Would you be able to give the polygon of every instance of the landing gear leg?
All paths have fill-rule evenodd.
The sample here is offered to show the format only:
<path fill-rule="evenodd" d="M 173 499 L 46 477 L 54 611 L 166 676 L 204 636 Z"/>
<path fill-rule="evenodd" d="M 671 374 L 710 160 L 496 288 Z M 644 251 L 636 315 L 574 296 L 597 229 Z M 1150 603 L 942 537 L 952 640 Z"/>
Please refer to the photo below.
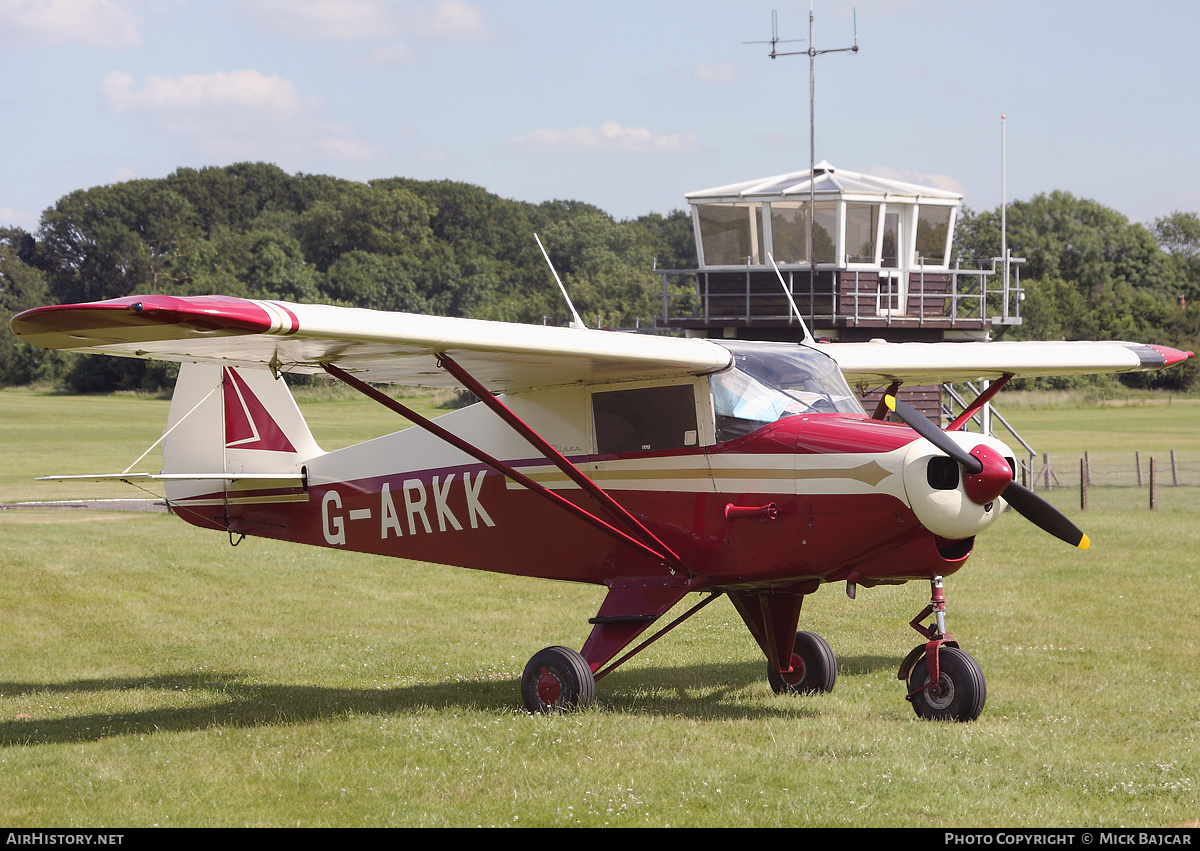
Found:
<path fill-rule="evenodd" d="M 958 643 L 945 628 L 945 599 L 941 576 L 931 579 L 931 602 L 910 624 L 927 639 L 925 644 L 919 645 L 911 651 L 902 664 L 898 676 L 908 687 L 907 697 L 919 717 L 938 720 L 974 721 L 982 711 L 986 700 L 986 684 L 980 665 L 968 654 L 959 648 Z M 933 626 L 922 625 L 922 621 L 931 614 L 936 617 Z"/>

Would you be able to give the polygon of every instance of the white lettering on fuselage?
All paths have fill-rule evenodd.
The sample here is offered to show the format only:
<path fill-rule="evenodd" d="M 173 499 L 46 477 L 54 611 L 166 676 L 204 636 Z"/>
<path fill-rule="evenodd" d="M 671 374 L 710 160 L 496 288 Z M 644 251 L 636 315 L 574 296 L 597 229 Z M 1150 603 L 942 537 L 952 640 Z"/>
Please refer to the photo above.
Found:
<path fill-rule="evenodd" d="M 478 521 L 482 520 L 487 526 L 495 526 L 495 524 L 479 502 L 479 496 L 484 474 L 480 472 L 476 474 L 474 486 L 472 486 L 469 473 L 464 473 L 464 483 L 471 528 L 477 528 Z"/>
<path fill-rule="evenodd" d="M 432 531 L 425 511 L 426 495 L 424 483 L 419 480 L 410 479 L 404 481 L 403 485 L 405 509 L 408 520 L 409 535 L 414 535 L 416 531 L 415 518 L 419 515 L 426 534 Z"/>
<path fill-rule="evenodd" d="M 334 489 L 326 492 L 322 501 L 322 526 L 325 539 L 331 545 L 344 545 L 346 541 L 343 519 L 339 514 L 335 516 L 331 515 L 330 508 L 331 504 L 340 511 L 342 505 L 340 496 Z"/>
<path fill-rule="evenodd" d="M 401 486 L 403 509 L 399 512 L 388 481 L 383 483 L 380 491 L 379 538 L 414 536 L 421 532 L 432 533 L 433 527 L 429 514 L 429 490 L 433 492 L 433 511 L 436 517 L 438 531 L 463 530 L 463 525 L 450 506 L 450 498 L 457 474 L 452 473 L 444 478 L 435 475 L 429 487 L 420 479 L 405 479 Z M 325 492 L 322 502 L 322 528 L 326 542 L 331 545 L 346 545 L 346 520 L 371 519 L 372 511 L 368 508 L 351 509 L 343 515 L 341 495 L 335 490 Z M 481 471 L 473 476 L 468 472 L 463 474 L 461 488 L 466 504 L 470 528 L 475 529 L 482 525 L 494 528 L 495 523 L 480 502 L 480 494 L 485 474 Z"/>

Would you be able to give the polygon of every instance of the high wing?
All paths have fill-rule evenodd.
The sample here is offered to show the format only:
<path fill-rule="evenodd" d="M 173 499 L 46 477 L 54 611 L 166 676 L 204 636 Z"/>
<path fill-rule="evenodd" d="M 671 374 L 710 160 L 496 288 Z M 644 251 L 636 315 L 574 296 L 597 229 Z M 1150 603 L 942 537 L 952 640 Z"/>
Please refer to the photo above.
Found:
<path fill-rule="evenodd" d="M 904 384 L 938 384 L 1000 379 L 1006 376 L 1025 377 L 1114 373 L 1163 369 L 1192 357 L 1193 353 L 1167 347 L 1116 341 L 1050 342 L 1028 341 L 914 343 L 879 342 L 862 343 L 827 343 L 813 345 L 835 359 L 850 385 L 880 385 L 898 381 Z"/>
<path fill-rule="evenodd" d="M 458 381 L 437 365 L 439 357 L 449 355 L 492 392 L 511 392 L 569 384 L 659 379 L 724 371 L 732 362 L 730 351 L 709 340 L 608 332 L 216 296 L 173 297 L 151 294 L 83 304 L 40 307 L 13 317 L 10 327 L 23 339 L 42 348 L 178 361 L 210 362 L 233 366 L 268 366 L 278 372 L 318 373 L 332 363 L 366 381 L 433 387 L 459 387 Z M 984 342 L 905 343 L 812 343 L 835 360 L 851 385 L 930 384 L 1019 377 L 1141 371 L 1165 368 L 1194 355 L 1167 347 L 1123 342 Z"/>
<path fill-rule="evenodd" d="M 219 296 L 177 297 L 150 295 L 83 304 L 42 307 L 19 314 L 10 323 L 15 334 L 42 348 L 178 361 L 213 362 L 231 366 L 268 366 L 279 372 L 319 373 L 325 364 L 335 364 L 365 381 L 432 387 L 460 387 L 456 380 L 436 365 L 440 356 L 449 355 L 493 392 L 510 392 L 568 384 L 664 378 L 712 373 L 730 366 L 731 353 L 706 341 L 367 310 L 355 308 L 251 300 Z"/>

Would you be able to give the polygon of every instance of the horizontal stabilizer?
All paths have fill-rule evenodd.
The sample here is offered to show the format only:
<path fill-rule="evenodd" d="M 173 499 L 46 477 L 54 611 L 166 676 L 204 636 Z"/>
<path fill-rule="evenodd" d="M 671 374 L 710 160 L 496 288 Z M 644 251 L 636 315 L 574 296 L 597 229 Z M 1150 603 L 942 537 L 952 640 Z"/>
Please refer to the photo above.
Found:
<path fill-rule="evenodd" d="M 307 476 L 301 473 L 234 474 L 228 473 L 173 473 L 169 474 L 153 473 L 114 473 L 104 474 L 63 475 L 39 477 L 38 481 L 127 482 L 138 481 L 221 481 L 236 482 L 249 481 L 259 485 L 268 485 L 273 482 L 278 482 L 280 487 L 289 487 L 299 483 L 304 484 Z"/>

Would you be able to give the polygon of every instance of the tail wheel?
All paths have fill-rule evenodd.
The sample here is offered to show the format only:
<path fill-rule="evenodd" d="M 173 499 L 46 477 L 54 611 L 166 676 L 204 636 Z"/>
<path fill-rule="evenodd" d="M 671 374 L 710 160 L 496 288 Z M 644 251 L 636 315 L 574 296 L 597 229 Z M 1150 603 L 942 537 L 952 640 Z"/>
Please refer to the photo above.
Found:
<path fill-rule="evenodd" d="M 817 634 L 803 631 L 796 633 L 791 659 L 792 671 L 786 674 L 768 669 L 768 679 L 776 694 L 808 694 L 832 691 L 836 678 L 836 659 L 832 650 L 826 641 Z"/>
<path fill-rule="evenodd" d="M 564 647 L 556 646 L 543 649 L 531 658 L 522 674 L 521 691 L 525 707 L 530 713 L 542 714 L 591 706 L 595 700 L 595 680 L 589 664 L 577 651 Z"/>
<path fill-rule="evenodd" d="M 916 714 L 923 718 L 937 720 L 973 721 L 981 714 L 986 700 L 986 683 L 980 666 L 970 655 L 958 648 L 941 645 L 938 656 L 939 680 L 937 684 L 930 683 L 927 657 L 923 657 L 916 662 L 907 680 L 910 701 Z"/>

